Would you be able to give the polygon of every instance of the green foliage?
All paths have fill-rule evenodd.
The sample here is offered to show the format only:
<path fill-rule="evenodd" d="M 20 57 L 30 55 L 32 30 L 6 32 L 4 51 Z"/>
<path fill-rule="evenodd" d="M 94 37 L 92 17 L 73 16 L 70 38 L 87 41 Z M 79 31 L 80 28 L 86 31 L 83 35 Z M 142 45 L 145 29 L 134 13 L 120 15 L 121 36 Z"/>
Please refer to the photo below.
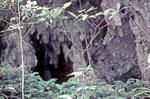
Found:
<path fill-rule="evenodd" d="M 9 0 L 0 0 L 0 9 L 6 8 L 4 7 L 7 5 L 7 1 Z"/>
<path fill-rule="evenodd" d="M 42 80 L 38 73 L 34 73 L 26 74 L 25 77 L 25 95 L 27 99 L 44 99 L 48 98 L 57 99 L 125 99 L 129 98 L 136 99 L 141 99 L 141 97 L 144 97 L 150 95 L 150 89 L 147 88 L 143 86 L 144 82 L 136 79 L 130 79 L 125 83 L 121 81 L 115 81 L 114 84 L 108 84 L 104 82 L 102 83 L 100 83 L 96 81 L 87 81 L 89 80 L 84 81 L 80 80 L 83 76 L 84 74 L 84 80 L 90 74 L 92 74 L 92 69 L 91 71 L 90 67 L 88 67 L 84 69 L 80 69 L 80 72 L 77 72 L 70 74 L 75 76 L 73 77 L 66 82 L 64 82 L 61 84 L 56 83 L 57 79 L 52 79 L 48 81 L 46 81 Z M 2 95 L 1 97 L 5 96 L 9 97 L 11 96 L 7 96 L 6 92 L 9 92 L 14 93 L 16 94 L 12 94 L 11 97 L 18 97 L 18 98 L 15 99 L 20 99 L 19 97 L 21 97 L 21 83 L 20 85 L 21 80 L 21 76 L 19 74 L 18 76 L 19 68 L 11 68 L 11 66 L 6 66 L 1 69 L 1 73 L 3 76 L 0 81 L 0 94 Z M 82 74 L 81 72 L 82 70 Z"/>
<path fill-rule="evenodd" d="M 21 4 L 20 10 L 21 8 L 21 12 L 22 20 L 29 20 L 29 22 L 34 22 L 38 23 L 40 22 L 47 21 L 51 23 L 52 23 L 54 19 L 61 19 L 59 18 L 63 19 L 65 18 L 66 20 L 66 17 L 60 15 L 63 13 L 65 9 L 71 5 L 71 2 L 69 2 L 65 3 L 62 7 L 58 7 L 54 8 L 44 6 L 42 7 L 43 6 L 38 6 L 36 1 L 32 1 L 28 0 L 27 3 L 28 4 L 22 5 Z"/>

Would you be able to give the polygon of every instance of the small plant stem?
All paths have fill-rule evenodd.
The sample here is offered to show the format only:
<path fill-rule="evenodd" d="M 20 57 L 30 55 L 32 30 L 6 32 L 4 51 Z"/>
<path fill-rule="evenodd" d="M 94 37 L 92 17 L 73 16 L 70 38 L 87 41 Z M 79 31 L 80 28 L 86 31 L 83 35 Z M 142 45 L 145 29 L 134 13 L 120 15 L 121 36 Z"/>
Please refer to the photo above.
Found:
<path fill-rule="evenodd" d="M 18 22 L 18 26 L 19 34 L 20 42 L 19 40 L 20 45 L 21 59 L 21 68 L 22 74 L 21 72 L 22 76 L 21 84 L 22 88 L 21 92 L 22 94 L 22 99 L 24 99 L 24 60 L 23 47 L 23 40 L 21 26 L 21 22 L 20 9 L 20 5 L 18 0 L 18 6 L 17 4 L 18 8 L 18 20 L 19 18 Z"/>
<path fill-rule="evenodd" d="M 87 45 L 88 45 L 87 36 L 85 38 L 86 47 L 87 51 L 86 49 L 87 53 L 88 61 L 89 63 L 87 64 L 91 65 L 91 61 L 89 49 Z M 83 21 L 83 25 L 82 23 L 84 33 L 86 33 L 85 28 L 85 23 Z M 82 5 L 81 0 L 79 1 L 80 3 L 80 10 L 84 9 L 82 7 Z"/>

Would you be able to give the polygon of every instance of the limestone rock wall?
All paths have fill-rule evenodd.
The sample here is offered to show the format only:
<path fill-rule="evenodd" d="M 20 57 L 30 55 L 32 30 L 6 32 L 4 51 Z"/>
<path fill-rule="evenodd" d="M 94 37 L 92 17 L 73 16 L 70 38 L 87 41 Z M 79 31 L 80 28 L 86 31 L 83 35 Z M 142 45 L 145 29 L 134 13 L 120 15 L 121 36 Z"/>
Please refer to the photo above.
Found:
<path fill-rule="evenodd" d="M 76 23 L 75 19 L 66 13 L 63 14 L 69 16 L 69 19 L 65 20 L 58 21 L 54 21 L 51 25 L 47 25 L 43 22 L 33 25 L 25 25 L 22 31 L 23 36 L 24 60 L 26 66 L 28 70 L 38 71 L 43 78 L 47 80 L 53 77 L 62 78 L 62 72 L 67 73 L 78 70 L 78 68 L 83 68 L 90 64 L 94 69 L 95 74 L 100 81 L 104 81 L 111 82 L 115 80 L 120 80 L 125 81 L 130 78 L 149 79 L 149 70 L 143 69 L 147 66 L 145 59 L 147 55 L 143 47 L 144 43 L 144 47 L 148 46 L 150 38 L 149 19 L 149 6 L 150 2 L 145 0 L 137 1 L 139 0 L 129 1 L 120 0 L 121 8 L 122 10 L 112 19 L 110 20 L 106 17 L 102 16 L 95 19 L 90 19 L 86 21 L 80 21 Z M 1 64 L 3 65 L 8 63 L 14 66 L 20 66 L 20 48 L 18 35 L 17 31 L 9 32 L 8 30 L 6 33 L 2 32 L 0 36 L 0 43 L 2 47 L 0 49 Z M 86 9 L 92 6 L 97 7 L 97 10 L 94 12 L 99 12 L 115 6 L 118 1 L 116 0 L 81 0 L 81 2 L 78 0 L 73 0 L 73 4 L 67 9 L 68 11 L 75 12 L 85 8 Z M 38 4 L 42 6 L 46 5 L 54 7 L 60 6 L 67 1 L 53 0 L 51 2 L 47 2 L 47 0 L 37 0 Z M 5 15 L 2 11 L 1 16 L 9 21 L 10 14 Z M 145 38 L 144 41 L 140 41 L 143 43 L 137 43 L 139 36 Z M 3 30 L 8 26 L 2 26 L 1 32 Z M 124 9 L 122 8 L 127 6 L 134 6 Z M 31 31 L 27 32 L 31 27 Z M 2 22 L 0 20 L 0 25 Z"/>

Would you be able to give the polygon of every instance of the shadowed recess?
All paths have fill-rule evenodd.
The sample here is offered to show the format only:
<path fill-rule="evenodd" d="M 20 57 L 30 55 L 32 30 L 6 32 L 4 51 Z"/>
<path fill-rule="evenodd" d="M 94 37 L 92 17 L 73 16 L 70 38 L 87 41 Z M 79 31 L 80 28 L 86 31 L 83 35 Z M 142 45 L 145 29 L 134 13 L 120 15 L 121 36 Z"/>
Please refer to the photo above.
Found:
<path fill-rule="evenodd" d="M 58 79 L 57 82 L 60 83 L 67 81 L 70 78 L 67 75 L 71 73 L 72 71 L 73 73 L 73 69 L 71 65 L 72 64 L 71 61 L 67 62 L 66 61 L 64 57 L 64 55 L 62 47 L 60 45 L 60 53 L 61 54 L 57 55 L 57 59 L 56 62 L 58 59 L 57 66 L 53 65 L 55 64 L 50 64 L 50 56 L 48 55 L 52 55 L 48 53 L 52 52 L 51 53 L 53 52 L 54 54 L 54 50 L 53 48 L 50 44 L 50 43 L 48 44 L 40 43 L 40 41 L 42 37 L 42 35 L 39 36 L 39 39 L 36 38 L 38 33 L 39 32 L 34 32 L 33 35 L 30 35 L 30 38 L 32 42 L 32 46 L 34 47 L 36 53 L 37 61 L 37 65 L 33 70 L 34 72 L 38 72 L 40 75 L 44 80 L 48 80 L 52 78 L 54 78 Z"/>

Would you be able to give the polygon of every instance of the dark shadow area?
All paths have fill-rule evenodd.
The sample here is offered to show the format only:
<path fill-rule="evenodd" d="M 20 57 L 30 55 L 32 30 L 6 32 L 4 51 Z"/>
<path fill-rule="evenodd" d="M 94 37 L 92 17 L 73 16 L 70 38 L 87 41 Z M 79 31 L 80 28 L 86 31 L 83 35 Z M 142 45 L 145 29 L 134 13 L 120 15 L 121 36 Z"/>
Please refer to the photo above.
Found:
<path fill-rule="evenodd" d="M 58 56 L 58 65 L 57 72 L 58 74 L 56 78 L 58 78 L 58 82 L 60 83 L 66 81 L 70 78 L 68 75 L 69 74 L 73 72 L 72 64 L 74 64 L 69 60 L 67 63 L 64 57 L 63 51 L 61 46 L 60 48 L 60 54 Z"/>
<path fill-rule="evenodd" d="M 7 48 L 7 44 L 5 38 L 4 40 L 4 35 L 1 31 L 4 30 L 7 24 L 7 23 L 2 20 L 0 20 L 0 63 L 0 65 L 2 61 L 1 58 L 2 52 Z"/>
<path fill-rule="evenodd" d="M 63 50 L 61 46 L 60 47 L 60 53 L 61 54 L 57 55 L 58 62 L 56 67 L 54 64 L 50 64 L 50 58 L 49 53 L 55 53 L 53 48 L 49 42 L 49 44 L 45 44 L 40 42 L 42 38 L 42 35 L 39 36 L 39 39 L 36 38 L 38 33 L 39 32 L 34 32 L 34 34 L 32 35 L 30 35 L 30 40 L 31 38 L 32 43 L 31 43 L 35 50 L 37 59 L 37 65 L 33 70 L 33 72 L 38 72 L 39 74 L 43 79 L 44 80 L 48 80 L 52 78 L 54 78 L 58 79 L 57 82 L 60 83 L 67 81 L 70 78 L 67 75 L 71 73 L 72 71 L 73 73 L 73 69 L 71 65 L 70 67 L 71 63 L 72 65 L 71 61 L 67 62 L 66 61 L 64 57 Z"/>
<path fill-rule="evenodd" d="M 142 79 L 141 72 L 139 66 L 135 66 L 133 67 L 126 73 L 117 78 L 115 78 L 115 80 L 119 80 L 118 79 L 124 82 L 128 81 L 128 79 L 132 78 L 136 79 L 140 79 L 141 80 Z"/>

